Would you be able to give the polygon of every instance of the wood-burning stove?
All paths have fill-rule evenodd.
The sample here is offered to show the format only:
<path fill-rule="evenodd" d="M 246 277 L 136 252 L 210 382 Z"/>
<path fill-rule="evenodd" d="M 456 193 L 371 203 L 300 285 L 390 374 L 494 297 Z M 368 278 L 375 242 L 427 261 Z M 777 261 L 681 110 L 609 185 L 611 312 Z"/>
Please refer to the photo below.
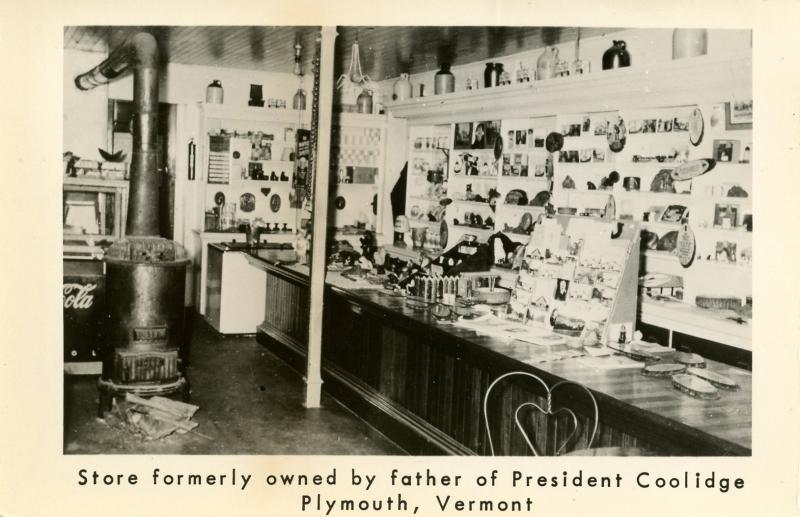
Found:
<path fill-rule="evenodd" d="M 157 154 L 158 77 L 158 50 L 155 38 L 150 34 L 142 32 L 135 35 L 109 54 L 108 58 L 89 71 L 75 78 L 75 85 L 84 91 L 105 83 L 133 70 L 133 145 L 130 178 L 130 189 L 125 238 L 113 244 L 106 252 L 106 338 L 100 387 L 100 414 L 109 409 L 114 396 L 129 393 L 141 395 L 165 395 L 185 390 L 187 383 L 179 368 L 179 352 L 183 343 L 185 272 L 189 261 L 185 249 L 178 243 L 159 237 L 159 218 Z"/>

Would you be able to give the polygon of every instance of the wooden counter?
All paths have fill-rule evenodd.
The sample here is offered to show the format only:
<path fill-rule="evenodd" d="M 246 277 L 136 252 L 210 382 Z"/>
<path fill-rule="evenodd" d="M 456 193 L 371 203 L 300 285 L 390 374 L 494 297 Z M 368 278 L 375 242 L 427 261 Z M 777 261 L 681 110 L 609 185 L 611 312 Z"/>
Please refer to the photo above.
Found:
<path fill-rule="evenodd" d="M 697 400 L 674 390 L 669 379 L 644 378 L 637 369 L 600 369 L 579 358 L 539 363 L 536 357 L 553 349 L 483 336 L 469 330 L 437 322 L 426 313 L 405 308 L 404 299 L 372 290 L 343 288 L 351 281 L 329 272 L 325 296 L 323 338 L 323 377 L 326 390 L 412 454 L 489 454 L 482 417 L 482 396 L 491 381 L 505 372 L 520 370 L 537 374 L 550 385 L 560 380 L 573 380 L 591 388 L 599 403 L 600 423 L 594 447 L 618 446 L 644 448 L 656 454 L 701 456 L 751 455 L 751 377 L 748 371 L 709 361 L 707 367 L 735 379 L 742 388 L 734 392 L 720 390 L 721 398 L 715 401 Z M 259 340 L 299 370 L 304 372 L 308 317 L 308 270 L 301 266 L 276 266 L 257 261 L 267 272 L 267 307 L 265 320 L 258 330 Z M 516 381 L 495 389 L 489 411 L 497 453 L 519 455 L 529 454 L 522 436 L 515 430 L 512 411 L 523 401 L 544 401 L 542 388 L 533 383 Z M 536 414 L 531 418 L 540 449 L 553 453 L 572 431 L 565 421 Z M 577 393 L 565 389 L 562 400 L 578 411 L 581 424 L 576 449 L 586 446 L 589 403 Z"/>

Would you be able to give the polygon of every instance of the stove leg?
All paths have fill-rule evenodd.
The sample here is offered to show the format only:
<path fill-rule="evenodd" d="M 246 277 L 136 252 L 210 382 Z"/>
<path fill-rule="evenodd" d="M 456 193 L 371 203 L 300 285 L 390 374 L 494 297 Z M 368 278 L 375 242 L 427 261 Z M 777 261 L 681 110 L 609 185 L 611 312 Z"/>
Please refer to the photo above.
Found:
<path fill-rule="evenodd" d="M 190 402 L 190 395 L 191 393 L 190 386 L 187 378 L 182 389 L 181 390 L 181 400 L 186 403 Z"/>
<path fill-rule="evenodd" d="M 109 411 L 112 409 L 113 399 L 113 394 L 100 390 L 99 395 L 98 413 L 98 417 L 102 419 L 107 411 Z"/>

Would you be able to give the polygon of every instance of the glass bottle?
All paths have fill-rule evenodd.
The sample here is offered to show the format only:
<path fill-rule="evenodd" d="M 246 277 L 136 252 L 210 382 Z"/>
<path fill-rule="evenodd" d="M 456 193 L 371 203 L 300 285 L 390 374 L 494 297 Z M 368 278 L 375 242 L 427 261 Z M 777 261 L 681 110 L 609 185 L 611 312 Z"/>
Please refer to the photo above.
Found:
<path fill-rule="evenodd" d="M 501 63 L 496 63 L 494 67 L 494 86 L 498 86 L 503 83 L 501 83 L 501 77 L 504 72 L 503 69 L 503 64 Z"/>
<path fill-rule="evenodd" d="M 556 67 L 558 60 L 558 49 L 554 47 L 548 47 L 544 51 L 537 60 L 537 75 L 536 79 L 541 80 L 549 79 L 554 77 Z"/>
<path fill-rule="evenodd" d="M 371 93 L 364 89 L 358 97 L 357 100 L 358 113 L 371 114 L 373 110 L 373 101 Z"/>
<path fill-rule="evenodd" d="M 293 110 L 306 110 L 306 95 L 303 89 L 299 88 L 295 94 L 293 98 Z"/>
<path fill-rule="evenodd" d="M 438 95 L 439 94 L 452 93 L 454 90 L 454 85 L 455 83 L 454 76 L 450 71 L 450 65 L 446 63 L 443 63 L 440 70 L 435 75 L 434 94 Z"/>

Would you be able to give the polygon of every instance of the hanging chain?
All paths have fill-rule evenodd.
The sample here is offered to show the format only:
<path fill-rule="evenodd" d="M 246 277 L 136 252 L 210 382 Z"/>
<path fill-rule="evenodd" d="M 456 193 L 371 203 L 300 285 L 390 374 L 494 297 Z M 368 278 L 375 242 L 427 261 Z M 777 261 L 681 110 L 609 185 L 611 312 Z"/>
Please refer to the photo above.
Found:
<path fill-rule="evenodd" d="M 312 112 L 310 134 L 310 142 L 309 165 L 307 181 L 306 197 L 309 201 L 313 201 L 314 180 L 316 172 L 316 159 L 317 153 L 320 99 L 320 67 L 321 37 L 316 40 L 314 57 L 312 61 L 313 86 L 312 93 Z"/>

